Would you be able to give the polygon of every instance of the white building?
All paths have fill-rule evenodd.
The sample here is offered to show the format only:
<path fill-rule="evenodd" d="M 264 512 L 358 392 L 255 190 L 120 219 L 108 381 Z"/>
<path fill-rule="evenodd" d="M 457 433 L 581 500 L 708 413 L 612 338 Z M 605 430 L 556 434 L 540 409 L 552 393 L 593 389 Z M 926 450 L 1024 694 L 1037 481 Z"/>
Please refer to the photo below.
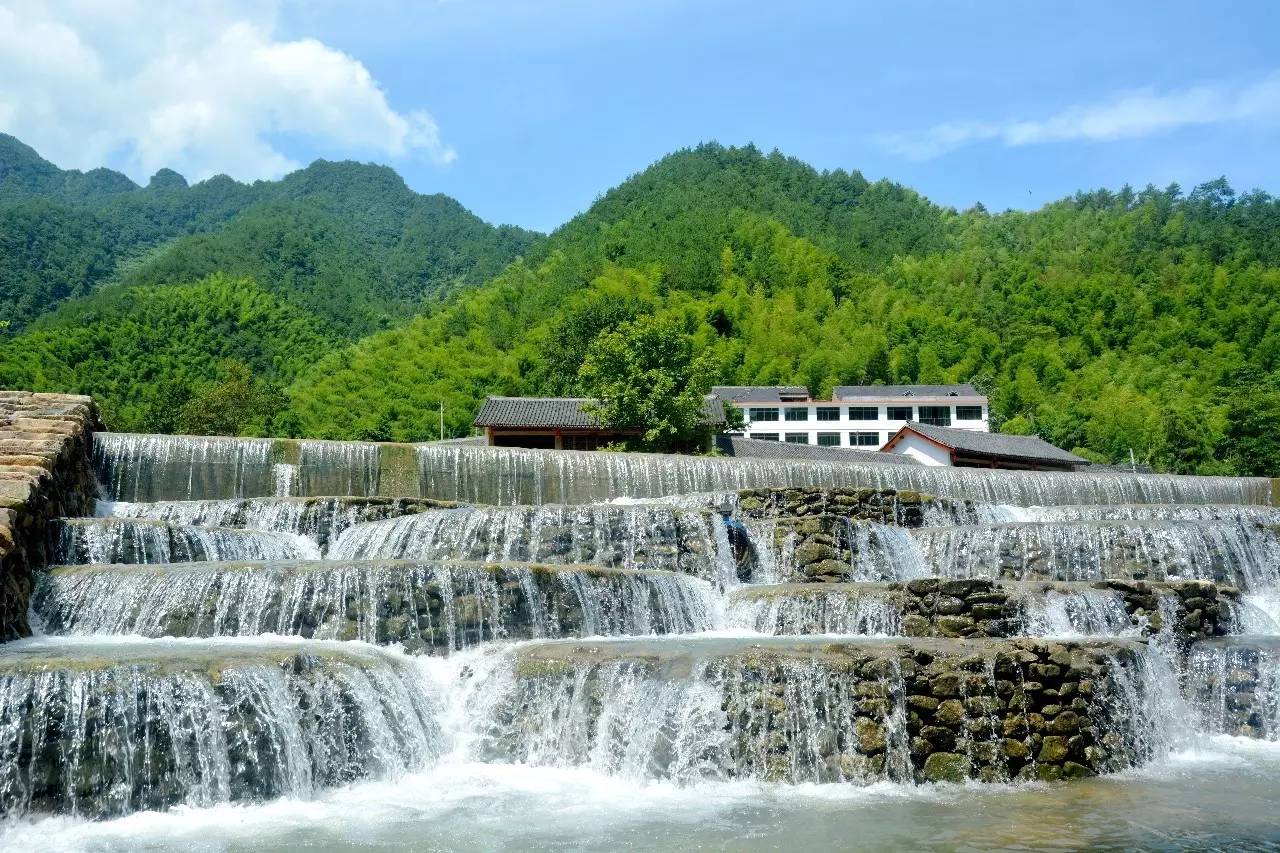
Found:
<path fill-rule="evenodd" d="M 713 388 L 712 393 L 744 412 L 745 428 L 736 434 L 748 438 L 867 450 L 879 450 L 908 422 L 983 432 L 989 432 L 988 400 L 969 385 L 837 386 L 830 401 L 812 400 L 806 388 L 799 386 L 722 386 Z"/>

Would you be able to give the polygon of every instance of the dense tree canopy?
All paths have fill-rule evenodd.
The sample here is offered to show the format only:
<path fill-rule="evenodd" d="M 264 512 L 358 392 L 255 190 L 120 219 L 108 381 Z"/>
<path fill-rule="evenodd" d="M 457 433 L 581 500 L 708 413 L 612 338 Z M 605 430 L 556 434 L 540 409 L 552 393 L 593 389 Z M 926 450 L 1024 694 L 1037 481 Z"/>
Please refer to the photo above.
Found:
<path fill-rule="evenodd" d="M 318 314 L 345 337 L 354 338 L 401 322 L 461 285 L 476 285 L 490 278 L 533 243 L 537 235 L 517 228 L 489 226 L 447 196 L 414 194 L 389 167 L 319 161 L 278 181 L 243 185 L 221 175 L 191 187 L 176 173 L 163 169 L 142 189 L 123 175 L 103 169 L 87 173 L 60 170 L 11 137 L 0 135 L 0 313 L 13 333 L 68 298 L 86 295 L 104 284 L 151 285 L 191 282 L 216 273 L 255 278 L 260 286 Z"/>
<path fill-rule="evenodd" d="M 50 389 L 94 395 L 110 428 L 127 431 L 181 431 L 183 406 L 212 383 L 225 379 L 227 361 L 241 364 L 263 381 L 281 386 L 335 345 L 312 316 L 266 292 L 251 281 L 216 276 L 190 285 L 109 289 L 86 299 L 70 302 L 17 338 L 0 345 L 0 387 Z M 276 426 L 259 419 L 258 430 Z"/>
<path fill-rule="evenodd" d="M 600 332 L 588 348 L 578 373 L 583 392 L 598 401 L 590 408 L 600 422 L 626 429 L 644 430 L 634 443 L 637 449 L 666 452 L 695 442 L 705 422 L 705 397 L 714 382 L 715 364 L 708 351 L 695 356 L 692 340 L 676 318 L 647 315 Z"/>
<path fill-rule="evenodd" d="M 1082 193 L 1030 213 L 938 208 L 906 188 L 844 172 L 819 172 L 796 160 L 754 149 L 705 145 L 673 154 L 605 194 L 587 211 L 541 242 L 503 229 L 475 230 L 442 199 L 410 194 L 390 170 L 321 163 L 277 183 L 270 198 L 255 198 L 217 227 L 166 243 L 121 266 L 87 220 L 58 225 L 29 206 L 63 204 L 62 196 L 28 194 L 7 203 L 38 251 L 57 258 L 69 298 L 85 292 L 83 270 L 109 269 L 120 286 L 69 303 L 0 350 L 0 378 L 7 384 L 104 394 L 117 427 L 172 428 L 145 400 L 194 380 L 161 340 L 134 330 L 118 373 L 108 328 L 127 299 L 160 300 L 160 283 L 191 281 L 223 269 L 254 280 L 234 284 L 306 328 L 269 342 L 270 360 L 206 342 L 196 347 L 216 358 L 199 372 L 199 383 L 218 382 L 217 362 L 230 358 L 246 363 L 257 381 L 284 384 L 289 406 L 261 428 L 319 437 L 417 440 L 434 437 L 441 401 L 451 435 L 465 434 L 485 393 L 591 393 L 605 376 L 580 372 L 595 343 L 617 329 L 678 327 L 719 383 L 801 383 L 819 395 L 847 383 L 972 381 L 991 396 L 993 420 L 1010 431 L 1031 432 L 1102 462 L 1137 458 L 1162 470 L 1278 474 L 1280 466 L 1280 202 L 1263 193 L 1236 194 L 1223 179 L 1185 193 L 1175 187 Z M 205 318 L 181 315 L 163 328 L 190 341 L 211 333 Z M 89 333 L 102 336 L 90 359 L 65 351 Z M 20 301 L 40 279 L 28 277 L 0 292 Z M 212 279 L 180 289 L 232 287 L 228 280 Z M 117 205 L 149 191 L 103 194 Z M 34 367 L 37 350 L 54 356 L 47 370 Z M 232 340 L 248 342 L 254 333 L 238 328 Z M 393 324 L 352 343 L 352 334 Z"/>

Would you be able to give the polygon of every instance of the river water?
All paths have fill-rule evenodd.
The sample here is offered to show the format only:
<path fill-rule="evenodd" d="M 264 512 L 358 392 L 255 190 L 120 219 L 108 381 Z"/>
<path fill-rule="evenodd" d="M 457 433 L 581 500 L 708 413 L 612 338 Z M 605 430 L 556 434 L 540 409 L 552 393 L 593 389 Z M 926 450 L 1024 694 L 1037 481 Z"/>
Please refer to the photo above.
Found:
<path fill-rule="evenodd" d="M 0 851 L 488 851 L 1127 850 L 1280 849 L 1280 521 L 1264 480 L 1108 475 L 1067 475 L 622 455 L 103 434 L 95 447 L 103 496 L 95 518 L 66 520 L 53 543 L 60 565 L 39 573 L 31 620 L 40 636 L 0 647 Z M 788 526 L 736 511 L 736 489 L 774 486 L 922 490 L 953 499 L 926 506 L 921 529 L 840 517 Z M 1070 739 L 1081 762 L 1095 743 L 1114 750 L 1131 769 L 1068 782 L 976 781 L 1031 778 L 1049 731 L 1077 733 L 1069 704 L 1094 722 Z M 1035 656 L 1010 680 L 1010 636 L 1070 641 L 1111 661 L 1104 680 L 1084 686 Z M 941 705 L 916 713 L 938 681 L 914 667 L 963 658 L 963 688 L 940 693 L 963 719 L 944 731 Z M 907 594 L 911 584 L 1005 584 L 978 604 L 942 592 Z M 962 760 L 961 782 L 925 782 L 924 754 Z M 1049 695 L 1036 736 L 1024 703 L 1019 730 L 1013 696 Z M 925 718 L 949 745 L 918 752 Z M 976 618 L 1004 630 L 982 636 Z"/>
<path fill-rule="evenodd" d="M 52 817 L 12 829 L 0 838 L 5 849 L 33 851 L 311 851 L 633 851 L 960 850 L 1129 850 L 1280 849 L 1280 818 L 1274 793 L 1280 788 L 1280 744 L 1217 736 L 1137 771 L 1080 782 L 1015 786 L 971 785 L 774 786 L 747 782 L 683 786 L 621 779 L 577 768 L 554 768 L 451 762 L 390 782 L 365 783 L 329 792 L 311 800 L 278 800 L 267 804 L 141 813 L 99 823 Z"/>

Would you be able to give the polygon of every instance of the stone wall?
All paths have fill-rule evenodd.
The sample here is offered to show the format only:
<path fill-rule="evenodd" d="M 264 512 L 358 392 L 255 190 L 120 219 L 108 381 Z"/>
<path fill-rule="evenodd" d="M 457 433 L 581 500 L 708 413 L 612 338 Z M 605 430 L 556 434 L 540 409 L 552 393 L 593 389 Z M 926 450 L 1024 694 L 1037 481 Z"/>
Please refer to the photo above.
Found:
<path fill-rule="evenodd" d="M 584 726 L 595 716 L 625 714 L 638 681 L 666 701 L 687 689 L 690 704 L 703 710 L 708 690 L 718 692 L 724 717 L 721 730 L 697 731 L 701 716 L 681 717 L 677 744 L 662 744 L 645 762 L 652 773 L 683 749 L 697 750 L 699 772 L 722 778 L 752 778 L 791 782 L 934 782 L 1051 780 L 1086 777 L 1146 762 L 1160 734 L 1160 722 L 1149 718 L 1144 696 L 1158 686 L 1145 674 L 1143 644 L 1133 641 L 1052 642 L 1037 640 L 940 640 L 796 642 L 787 637 L 724 649 L 727 641 L 701 643 L 549 644 L 520 651 L 516 689 L 499 716 L 505 754 L 518 760 L 528 757 L 521 731 L 538 738 L 547 696 L 583 715 Z M 678 766 L 665 768 L 673 776 L 689 771 Z"/>
<path fill-rule="evenodd" d="M 796 489 L 763 489 L 743 490 L 738 493 L 738 515 L 749 519 L 772 518 L 797 518 L 827 515 L 908 527 L 921 527 L 924 522 L 924 509 L 927 504 L 949 505 L 954 502 L 940 502 L 936 499 L 918 492 L 884 489 L 860 488 Z"/>
<path fill-rule="evenodd" d="M 904 582 L 874 582 L 823 584 L 802 583 L 745 586 L 733 591 L 730 613 L 748 626 L 767 633 L 863 633 L 906 637 L 1003 638 L 1067 633 L 1057 626 L 1037 624 L 1051 596 L 1070 603 L 1077 611 L 1071 634 L 1172 639 L 1180 651 L 1200 640 L 1238 633 L 1235 616 L 1242 597 L 1236 588 L 1198 581 L 1156 583 L 1124 581 L 1023 583 L 977 579 L 923 578 Z"/>
<path fill-rule="evenodd" d="M 739 577 L 762 581 L 809 583 L 891 580 L 901 576 L 895 572 L 901 568 L 893 559 L 896 552 L 892 538 L 906 536 L 905 532 L 885 529 L 896 525 L 874 526 L 852 516 L 815 512 L 796 516 L 789 514 L 757 519 L 748 518 L 745 523 L 748 534 L 741 542 L 735 542 L 735 557 L 739 565 Z M 759 576 L 759 568 L 772 566 L 773 577 Z M 903 513 L 901 508 L 886 502 L 883 511 Z M 864 507 L 859 512 L 872 511 Z"/>
<path fill-rule="evenodd" d="M 34 608 L 50 634 L 116 633 L 184 637 L 256 635 L 268 632 L 314 639 L 359 640 L 380 645 L 401 644 L 409 652 L 442 653 L 491 641 L 582 635 L 659 634 L 704 631 L 713 627 L 710 604 L 704 596 L 705 585 L 679 574 L 581 566 L 410 561 L 311 561 L 195 563 L 159 566 L 133 565 L 59 566 L 44 574 L 36 588 Z"/>
<path fill-rule="evenodd" d="M 0 641 L 30 635 L 27 612 L 33 584 L 33 571 L 47 562 L 47 527 L 57 517 L 91 514 L 96 494 L 96 484 L 90 459 L 92 432 L 101 426 L 96 408 L 89 397 L 0 390 Z"/>
<path fill-rule="evenodd" d="M 958 579 L 925 578 L 885 586 L 903 591 L 904 633 L 910 636 L 975 637 L 1012 637 L 1024 632 L 1025 603 L 1028 599 L 1055 593 L 1068 596 L 1092 590 L 1115 592 L 1129 619 L 1128 630 L 1139 636 L 1153 636 L 1163 632 L 1184 644 L 1207 638 L 1230 634 L 1234 627 L 1234 606 L 1242 598 L 1238 589 L 1205 581 L 1153 582 L 1113 580 L 1093 582 L 995 582 L 985 579 Z M 1176 621 L 1166 625 L 1166 612 Z M 1166 610 L 1161 609 L 1161 599 L 1167 600 Z"/>
<path fill-rule="evenodd" d="M 1186 693 L 1200 716 L 1201 728 L 1211 733 L 1254 738 L 1272 741 L 1280 740 L 1280 638 L 1272 636 L 1244 636 L 1204 640 L 1191 647 L 1186 668 Z"/>

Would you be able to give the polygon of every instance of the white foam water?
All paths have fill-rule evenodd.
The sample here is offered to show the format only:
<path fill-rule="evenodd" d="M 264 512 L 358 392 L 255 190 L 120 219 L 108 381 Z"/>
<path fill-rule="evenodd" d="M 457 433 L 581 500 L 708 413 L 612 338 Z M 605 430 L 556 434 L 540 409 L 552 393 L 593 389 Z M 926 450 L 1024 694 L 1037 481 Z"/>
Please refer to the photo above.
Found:
<path fill-rule="evenodd" d="M 321 553 L 315 542 L 305 536 L 286 532 L 212 528 L 143 519 L 90 518 L 61 521 L 54 561 L 61 564 L 161 564 L 191 561 L 224 560 L 281 560 L 318 559 Z"/>

